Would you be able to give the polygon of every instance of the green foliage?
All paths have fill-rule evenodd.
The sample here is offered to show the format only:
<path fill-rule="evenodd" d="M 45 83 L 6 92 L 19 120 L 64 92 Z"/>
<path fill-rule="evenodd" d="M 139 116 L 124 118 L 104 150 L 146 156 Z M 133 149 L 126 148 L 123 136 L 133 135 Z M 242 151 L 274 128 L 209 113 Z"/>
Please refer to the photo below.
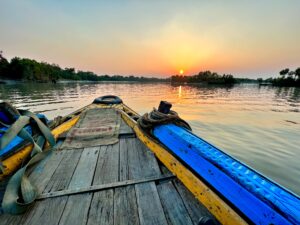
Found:
<path fill-rule="evenodd" d="M 13 58 L 10 63 L 2 56 L 2 51 L 0 51 L 0 77 L 8 79 L 19 80 L 25 80 L 41 82 L 48 82 L 50 81 L 55 82 L 59 79 L 74 80 L 101 81 L 129 81 L 152 82 L 156 82 L 167 81 L 167 79 L 151 78 L 130 76 L 126 77 L 118 75 L 112 76 L 105 75 L 103 76 L 99 76 L 92 72 L 78 71 L 77 73 L 74 68 L 69 68 L 61 69 L 58 65 L 54 64 L 50 64 L 43 62 L 38 62 L 34 60 L 25 58 L 22 59 L 17 57 Z"/>
<path fill-rule="evenodd" d="M 294 71 L 289 71 L 291 70 L 287 68 L 285 69 L 280 71 L 279 73 L 281 76 L 282 77 L 275 78 L 271 81 L 273 85 L 278 86 L 295 86 L 300 87 L 300 68 L 298 68 Z M 288 75 L 286 78 L 285 75 Z"/>
<path fill-rule="evenodd" d="M 9 63 L 2 55 L 2 51 L 0 51 L 0 77 L 4 77 L 7 73 L 8 68 L 9 64 Z"/>
<path fill-rule="evenodd" d="M 236 80 L 232 75 L 228 74 L 220 75 L 214 72 L 208 71 L 202 71 L 204 72 L 200 72 L 196 75 L 190 76 L 182 76 L 176 75 L 171 77 L 171 81 L 173 82 L 186 83 L 198 83 L 217 84 L 232 84 L 236 83 Z"/>
<path fill-rule="evenodd" d="M 288 74 L 289 73 L 289 69 L 287 68 L 282 70 L 278 73 L 283 76 L 284 76 Z"/>

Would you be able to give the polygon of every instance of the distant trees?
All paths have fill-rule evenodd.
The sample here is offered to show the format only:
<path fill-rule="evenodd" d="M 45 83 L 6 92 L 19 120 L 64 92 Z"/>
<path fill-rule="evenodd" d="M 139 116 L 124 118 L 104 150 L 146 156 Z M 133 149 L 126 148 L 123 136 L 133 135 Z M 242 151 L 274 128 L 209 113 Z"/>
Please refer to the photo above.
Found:
<path fill-rule="evenodd" d="M 9 63 L 3 56 L 2 51 L 0 51 L 0 78 L 16 80 L 25 80 L 43 82 L 48 82 L 50 81 L 55 82 L 59 79 L 74 80 L 102 81 L 129 81 L 152 82 L 156 82 L 167 81 L 167 79 L 153 78 L 140 77 L 130 76 L 122 76 L 118 75 L 112 76 L 105 75 L 103 76 L 99 76 L 92 72 L 88 71 L 77 71 L 73 68 L 68 68 L 62 69 L 59 65 L 46 63 L 47 62 L 38 62 L 35 60 L 24 58 L 14 57 Z"/>
<path fill-rule="evenodd" d="M 278 73 L 282 76 L 281 77 L 272 79 L 272 84 L 276 86 L 296 86 L 300 87 L 300 67 L 293 71 L 288 68 L 282 70 Z"/>
<path fill-rule="evenodd" d="M 0 77 L 6 76 L 4 75 L 6 74 L 8 69 L 9 63 L 7 60 L 7 59 L 4 58 L 2 54 L 2 51 L 0 51 Z"/>
<path fill-rule="evenodd" d="M 288 74 L 289 73 L 289 69 L 287 68 L 282 70 L 278 73 L 282 76 L 284 76 Z"/>
<path fill-rule="evenodd" d="M 182 76 L 176 75 L 171 77 L 171 81 L 174 82 L 185 83 L 199 83 L 218 84 L 232 84 L 236 82 L 236 79 L 230 74 L 226 74 L 220 75 L 214 72 L 208 71 L 201 71 L 203 72 L 199 72 L 197 75 L 189 76 Z"/>

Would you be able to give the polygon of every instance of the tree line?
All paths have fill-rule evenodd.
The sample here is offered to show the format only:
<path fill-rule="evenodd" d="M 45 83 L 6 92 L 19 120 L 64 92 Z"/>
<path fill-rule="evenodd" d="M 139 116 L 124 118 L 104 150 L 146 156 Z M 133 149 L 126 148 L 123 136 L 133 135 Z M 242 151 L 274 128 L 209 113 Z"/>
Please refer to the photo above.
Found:
<path fill-rule="evenodd" d="M 234 76 L 230 74 L 226 74 L 220 75 L 215 72 L 207 71 L 201 71 L 203 72 L 199 72 L 197 75 L 189 76 L 185 76 L 175 75 L 171 77 L 171 81 L 173 82 L 184 83 L 198 83 L 217 84 L 229 84 L 227 85 L 233 84 L 237 82 L 236 78 L 232 77 Z"/>
<path fill-rule="evenodd" d="M 114 75 L 116 76 L 102 75 L 100 76 L 92 72 L 88 71 L 77 71 L 73 68 L 62 68 L 56 64 L 51 64 L 44 62 L 38 62 L 35 60 L 25 58 L 21 58 L 17 57 L 12 58 L 10 62 L 5 58 L 3 56 L 2 51 L 0 51 L 0 78 L 8 79 L 13 80 L 22 80 L 42 82 L 55 82 L 59 79 L 74 80 L 99 81 L 134 81 L 153 82 L 157 82 L 166 81 L 167 79 L 154 78 L 130 76 L 126 76 Z"/>
<path fill-rule="evenodd" d="M 273 78 L 272 77 L 265 79 L 265 80 L 261 78 L 257 79 L 259 83 L 263 83 L 264 82 L 270 83 L 275 86 L 295 86 L 300 87 L 300 67 L 294 70 L 290 70 L 289 68 L 282 69 L 284 70 L 279 71 L 279 77 Z"/>

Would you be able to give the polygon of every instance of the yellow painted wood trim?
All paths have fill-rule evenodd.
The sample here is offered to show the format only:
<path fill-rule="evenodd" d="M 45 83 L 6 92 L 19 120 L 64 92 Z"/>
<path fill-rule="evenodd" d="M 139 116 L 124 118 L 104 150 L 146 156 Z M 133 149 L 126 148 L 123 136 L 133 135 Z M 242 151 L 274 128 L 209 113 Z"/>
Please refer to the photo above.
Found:
<path fill-rule="evenodd" d="M 178 177 L 178 178 L 191 192 L 217 219 L 217 220 L 223 224 L 229 225 L 236 224 L 249 224 L 242 218 L 226 203 L 215 193 L 205 184 L 170 153 L 163 147 L 153 139 L 146 135 L 144 133 L 139 127 L 135 121 L 130 118 L 127 114 L 123 112 L 122 117 L 127 124 L 132 128 L 133 128 L 137 136 L 156 156 L 170 171 Z"/>
<path fill-rule="evenodd" d="M 2 164 L 4 168 L 4 172 L 0 175 L 0 181 L 4 179 L 6 177 L 10 175 L 20 167 L 23 162 L 30 154 L 32 150 L 33 146 L 32 144 L 29 144 L 22 149 L 11 156 L 2 161 Z M 76 124 L 76 123 L 79 119 L 79 116 L 76 116 L 62 124 L 51 131 L 55 138 L 56 139 L 61 134 L 67 131 Z M 47 143 L 45 147 L 47 147 L 49 143 Z"/>

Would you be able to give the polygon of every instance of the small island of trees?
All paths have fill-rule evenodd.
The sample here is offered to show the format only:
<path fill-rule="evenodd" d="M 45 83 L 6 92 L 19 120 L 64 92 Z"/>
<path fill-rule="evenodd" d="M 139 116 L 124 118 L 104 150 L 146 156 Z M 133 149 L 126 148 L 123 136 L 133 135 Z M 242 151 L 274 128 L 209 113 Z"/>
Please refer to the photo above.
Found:
<path fill-rule="evenodd" d="M 263 84 L 270 84 L 274 86 L 291 87 L 300 87 L 300 67 L 294 70 L 294 71 L 287 68 L 284 69 L 279 72 L 279 77 L 273 78 L 272 77 L 265 79 L 259 78 L 257 79 L 258 83 Z"/>
<path fill-rule="evenodd" d="M 293 71 L 288 68 L 284 69 L 279 72 L 280 76 L 280 77 L 272 79 L 272 84 L 276 86 L 295 86 L 300 87 L 300 67 Z"/>
<path fill-rule="evenodd" d="M 180 83 L 199 83 L 216 84 L 220 84 L 231 85 L 237 82 L 237 80 L 232 76 L 234 75 L 228 74 L 220 75 L 215 72 L 207 71 L 202 71 L 204 72 L 200 72 L 196 75 L 190 76 L 184 76 L 176 75 L 171 77 L 171 81 L 173 82 Z"/>

